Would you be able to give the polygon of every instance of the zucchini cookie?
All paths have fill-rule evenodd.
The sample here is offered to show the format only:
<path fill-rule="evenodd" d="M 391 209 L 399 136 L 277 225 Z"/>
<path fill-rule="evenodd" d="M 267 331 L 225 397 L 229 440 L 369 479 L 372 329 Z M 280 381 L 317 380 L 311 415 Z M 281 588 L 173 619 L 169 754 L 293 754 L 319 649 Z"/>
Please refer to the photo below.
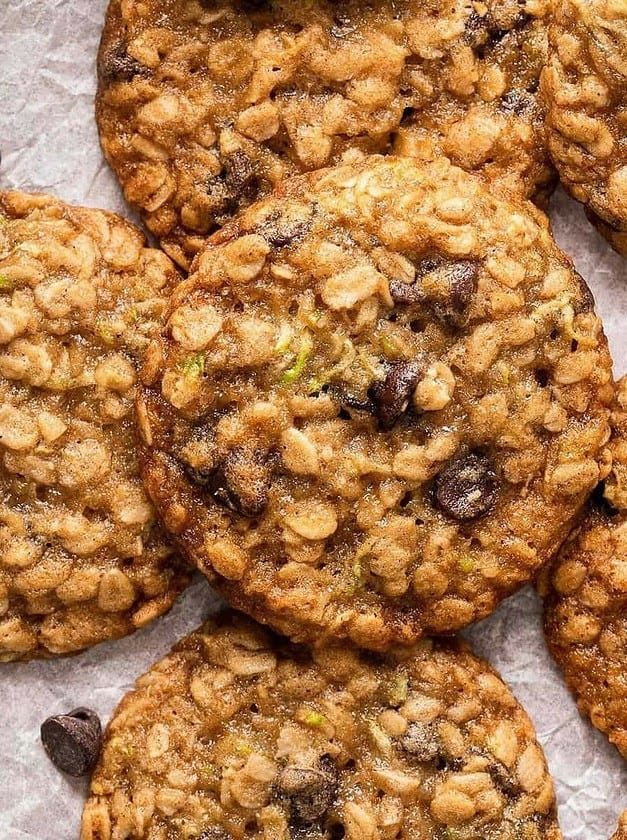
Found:
<path fill-rule="evenodd" d="M 613 836 L 610 840 L 627 840 L 627 810 L 621 816 L 619 820 L 619 824 L 617 832 Z"/>
<path fill-rule="evenodd" d="M 618 251 L 627 256 L 627 6 L 623 0 L 556 0 L 553 24 L 550 29 L 550 60 L 542 76 L 542 89 L 547 105 L 548 145 L 562 182 L 571 195 L 584 204 L 589 218 Z"/>
<path fill-rule="evenodd" d="M 619 405 L 613 416 L 614 434 L 611 445 L 613 457 L 612 471 L 605 483 L 603 496 L 593 502 L 585 518 L 563 548 L 550 577 L 550 591 L 546 601 L 545 631 L 551 653 L 564 671 L 569 686 L 577 699 L 578 706 L 627 758 L 627 687 L 625 677 L 627 673 L 627 378 L 619 384 L 618 397 Z"/>
<path fill-rule="evenodd" d="M 67 206 L 50 196 L 0 193 L 0 661 L 68 653 L 130 633 L 168 609 L 188 579 L 182 563 L 156 524 L 154 511 L 140 483 L 135 449 L 133 412 L 136 368 L 152 335 L 158 330 L 168 294 L 179 275 L 164 253 L 146 248 L 143 236 L 135 227 L 110 213 Z"/>
<path fill-rule="evenodd" d="M 91 796 L 84 811 L 81 840 L 288 840 L 384 840 L 449 840 L 453 838 L 492 840 L 560 840 L 553 786 L 531 722 L 510 691 L 490 666 L 456 643 L 421 642 L 415 647 L 379 657 L 337 646 L 312 653 L 274 637 L 241 615 L 222 615 L 185 639 L 136 683 L 136 689 L 123 699 L 106 731 L 103 753 L 92 779 Z"/>
<path fill-rule="evenodd" d="M 487 615 L 501 599 L 531 579 L 564 539 L 572 521 L 602 475 L 598 461 L 609 435 L 609 408 L 613 395 L 607 344 L 589 290 L 551 238 L 546 217 L 527 201 L 515 206 L 488 192 L 483 182 L 442 159 L 426 166 L 407 158 L 377 157 L 292 179 L 215 235 L 197 259 L 190 278 L 175 289 L 162 338 L 147 355 L 138 415 L 142 439 L 141 471 L 160 515 L 185 552 L 236 606 L 299 641 L 347 636 L 367 647 L 383 649 L 392 642 L 411 642 L 423 633 L 451 632 Z"/>
<path fill-rule="evenodd" d="M 196 0 L 111 0 L 99 55 L 98 121 L 103 150 L 122 183 L 127 199 L 142 210 L 147 225 L 174 259 L 187 268 L 209 233 L 287 176 L 337 163 L 346 152 L 386 152 L 394 143 L 396 134 L 405 122 L 416 127 L 398 138 L 398 151 L 428 157 L 443 151 L 461 166 L 481 171 L 528 195 L 547 192 L 552 176 L 536 99 L 540 70 L 547 56 L 546 0 L 452 0 L 347 0 L 339 4 L 330 0 L 216 0 L 207 3 Z"/>

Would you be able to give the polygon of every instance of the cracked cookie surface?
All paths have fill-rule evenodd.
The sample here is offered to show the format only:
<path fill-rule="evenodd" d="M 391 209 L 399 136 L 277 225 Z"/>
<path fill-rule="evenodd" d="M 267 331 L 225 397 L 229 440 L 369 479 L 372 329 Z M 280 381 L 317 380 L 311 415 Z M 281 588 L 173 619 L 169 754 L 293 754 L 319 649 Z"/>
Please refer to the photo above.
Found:
<path fill-rule="evenodd" d="M 625 684 L 627 669 L 627 379 L 622 379 L 618 387 L 618 404 L 613 415 L 612 470 L 605 483 L 603 498 L 592 503 L 583 521 L 564 546 L 550 575 L 550 588 L 546 603 L 545 632 L 551 653 L 563 669 L 569 686 L 577 699 L 578 706 L 627 758 L 627 688 Z"/>
<path fill-rule="evenodd" d="M 552 178 L 536 94 L 540 70 L 547 56 L 547 0 L 489 0 L 485 2 L 430 0 L 349 0 L 339 5 L 328 0 L 274 0 L 270 2 L 175 0 L 113 0 L 109 8 L 99 56 L 98 122 L 103 150 L 123 185 L 127 199 L 142 210 L 148 226 L 174 260 L 187 267 L 209 233 L 287 176 L 337 163 L 346 152 L 384 152 L 391 147 L 426 159 L 445 152 L 454 162 L 529 196 L 549 193 Z"/>
<path fill-rule="evenodd" d="M 169 655 L 138 680 L 135 690 L 125 697 L 110 722 L 83 817 L 81 840 L 289 840 L 383 840 L 389 838 L 412 840 L 536 840 L 561 838 L 556 817 L 553 786 L 530 720 L 495 671 L 460 644 L 428 641 L 380 657 L 337 646 L 311 653 L 274 636 L 239 614 L 222 614 L 179 643 Z"/>
<path fill-rule="evenodd" d="M 547 130 L 549 148 L 562 182 L 571 195 L 584 204 L 589 218 L 618 251 L 627 256 L 627 4 L 622 0 L 557 0 L 550 32 L 550 56 L 548 65 L 542 75 L 542 89 L 547 105 Z"/>
<path fill-rule="evenodd" d="M 138 415 L 143 442 L 142 473 L 160 515 L 185 552 L 233 604 L 299 641 L 347 636 L 370 648 L 458 629 L 488 614 L 501 599 L 531 579 L 560 544 L 605 467 L 598 465 L 609 434 L 610 358 L 590 292 L 550 236 L 546 217 L 529 203 L 514 206 L 491 194 L 480 180 L 442 160 L 424 167 L 409 159 L 373 157 L 368 161 L 295 178 L 213 237 L 197 259 L 189 279 L 175 290 L 162 339 L 148 353 Z"/>
<path fill-rule="evenodd" d="M 102 641 L 126 635 L 167 610 L 187 581 L 184 565 L 156 524 L 154 510 L 141 484 L 135 450 L 133 407 L 138 363 L 160 324 L 168 293 L 180 277 L 164 253 L 146 248 L 143 235 L 131 225 L 110 213 L 68 206 L 49 196 L 0 193 L 0 661 L 75 652 Z"/>

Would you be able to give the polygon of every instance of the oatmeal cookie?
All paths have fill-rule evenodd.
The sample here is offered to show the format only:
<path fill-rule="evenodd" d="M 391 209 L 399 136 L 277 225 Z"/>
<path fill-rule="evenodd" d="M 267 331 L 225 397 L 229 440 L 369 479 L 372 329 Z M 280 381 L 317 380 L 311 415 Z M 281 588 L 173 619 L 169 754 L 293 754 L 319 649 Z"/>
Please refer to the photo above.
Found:
<path fill-rule="evenodd" d="M 227 614 L 213 620 L 178 644 L 170 655 L 154 666 L 122 701 L 107 729 L 103 753 L 92 779 L 91 796 L 84 811 L 81 840 L 241 840 L 245 838 L 317 840 L 449 839 L 520 840 L 560 839 L 553 786 L 530 720 L 496 672 L 461 644 L 429 641 L 379 657 L 338 646 L 311 653 L 273 636 L 241 615 Z"/>
<path fill-rule="evenodd" d="M 529 203 L 512 205 L 488 192 L 481 180 L 441 160 L 426 166 L 405 158 L 374 158 L 293 179 L 214 236 L 196 261 L 190 278 L 175 290 L 162 339 L 148 353 L 138 414 L 143 442 L 142 472 L 158 511 L 186 553 L 236 606 L 301 642 L 345 635 L 371 648 L 458 629 L 488 614 L 502 598 L 530 580 L 563 540 L 575 516 L 602 475 L 598 461 L 609 434 L 609 407 L 613 394 L 607 344 L 589 290 L 551 238 L 546 217 Z"/>
<path fill-rule="evenodd" d="M 542 75 L 542 90 L 547 103 L 548 145 L 562 182 L 572 196 L 583 203 L 590 218 L 618 251 L 627 256 L 627 4 L 622 0 L 556 0 L 553 24 L 550 29 L 550 60 Z"/>
<path fill-rule="evenodd" d="M 143 211 L 146 223 L 172 257 L 187 268 L 209 233 L 287 176 L 336 163 L 346 153 L 384 152 L 396 144 L 397 152 L 429 157 L 443 151 L 461 166 L 481 172 L 529 195 L 547 192 L 552 179 L 536 95 L 540 71 L 547 54 L 547 0 L 452 0 L 346 0 L 340 4 L 326 0 L 219 0 L 209 3 L 198 0 L 111 0 L 99 55 L 98 121 L 103 149 L 121 182 L 128 200 Z"/>
<path fill-rule="evenodd" d="M 578 706 L 627 758 L 627 554 L 627 377 L 619 383 L 617 408 L 613 415 L 614 435 L 611 444 L 613 459 L 612 471 L 605 484 L 604 493 L 594 500 L 581 524 L 562 549 L 550 576 L 550 588 L 546 603 L 545 626 L 547 641 L 552 654 L 563 669 L 569 686 L 577 699 Z"/>
<path fill-rule="evenodd" d="M 627 811 L 624 811 L 619 820 L 619 824 L 617 832 L 613 836 L 610 840 L 627 840 Z"/>
<path fill-rule="evenodd" d="M 0 661 L 73 652 L 132 632 L 167 610 L 188 579 L 181 561 L 157 526 L 154 511 L 140 482 L 135 449 L 133 414 L 136 367 L 159 324 L 168 293 L 179 276 L 164 253 L 146 248 L 142 233 L 122 219 L 101 211 L 69 207 L 52 197 L 0 192 Z"/>

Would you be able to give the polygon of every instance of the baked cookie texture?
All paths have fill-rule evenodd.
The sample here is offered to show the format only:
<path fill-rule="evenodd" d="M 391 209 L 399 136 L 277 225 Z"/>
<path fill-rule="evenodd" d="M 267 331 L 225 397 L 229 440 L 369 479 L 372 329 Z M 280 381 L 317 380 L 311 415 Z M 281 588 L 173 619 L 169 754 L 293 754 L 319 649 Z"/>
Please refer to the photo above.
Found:
<path fill-rule="evenodd" d="M 138 365 L 151 337 L 158 329 L 168 293 L 179 276 L 166 254 L 146 248 L 143 235 L 130 224 L 107 212 L 70 207 L 49 196 L 0 192 L 0 661 L 74 652 L 100 642 L 126 635 L 167 610 L 188 579 L 182 562 L 156 524 L 154 510 L 140 482 L 135 451 L 133 407 Z"/>
<path fill-rule="evenodd" d="M 546 604 L 545 623 L 546 638 L 552 654 L 564 671 L 569 686 L 577 699 L 578 706 L 627 758 L 627 687 L 624 682 L 627 671 L 627 377 L 618 384 L 618 406 L 613 415 L 612 470 L 605 483 L 603 496 L 593 501 L 587 514 L 564 546 L 552 571 Z"/>
<path fill-rule="evenodd" d="M 547 105 L 547 131 L 549 148 L 562 182 L 571 195 L 585 205 L 588 216 L 617 250 L 627 256 L 627 5 L 621 0 L 557 0 L 550 35 L 550 61 L 542 76 L 542 89 Z"/>
<path fill-rule="evenodd" d="M 627 840 L 627 810 L 621 816 L 619 820 L 619 826 L 617 831 L 610 840 Z"/>
<path fill-rule="evenodd" d="M 103 150 L 122 183 L 127 199 L 142 210 L 147 225 L 171 256 L 186 268 L 211 232 L 287 176 L 327 166 L 348 154 L 384 152 L 395 145 L 398 153 L 413 153 L 425 159 L 444 152 L 456 163 L 529 195 L 547 196 L 552 179 L 537 97 L 540 69 L 547 56 L 547 0 L 490 0 L 484 3 L 436 0 L 348 0 L 339 4 L 325 0 L 256 0 L 219 0 L 209 3 L 196 0 L 111 0 L 100 50 L 97 116 Z"/>
<path fill-rule="evenodd" d="M 560 544 L 585 500 L 604 472 L 603 460 L 612 390 L 609 353 L 589 290 L 551 238 L 546 217 L 529 203 L 513 205 L 491 194 L 480 180 L 441 160 L 429 166 L 400 158 L 375 156 L 369 160 L 293 179 L 215 235 L 173 295 L 163 336 L 147 353 L 139 405 L 142 475 L 166 526 L 186 553 L 234 605 L 301 642 L 346 636 L 371 649 L 414 640 L 423 633 L 447 633 L 487 615 L 501 599 L 529 580 Z"/>
<path fill-rule="evenodd" d="M 416 647 L 377 657 L 344 646 L 309 652 L 273 636 L 241 615 L 222 615 L 179 643 L 170 655 L 153 667 L 123 700 L 110 722 L 83 817 L 81 840 L 239 840 L 243 838 L 322 840 L 447 839 L 452 837 L 508 840 L 560 838 L 552 781 L 529 718 L 497 674 L 460 643 L 422 641 Z"/>

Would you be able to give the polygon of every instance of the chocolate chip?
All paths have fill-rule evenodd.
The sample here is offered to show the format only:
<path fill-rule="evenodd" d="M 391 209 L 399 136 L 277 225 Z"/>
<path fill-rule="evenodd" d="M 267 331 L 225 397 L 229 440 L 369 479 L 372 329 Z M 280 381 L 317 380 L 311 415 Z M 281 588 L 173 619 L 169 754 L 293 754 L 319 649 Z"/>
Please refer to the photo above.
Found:
<path fill-rule="evenodd" d="M 479 15 L 477 11 L 473 9 L 466 19 L 464 26 L 463 41 L 469 45 L 474 49 L 481 47 L 487 42 L 489 36 L 487 24 L 487 15 Z"/>
<path fill-rule="evenodd" d="M 297 824 L 312 823 L 322 818 L 333 803 L 336 797 L 338 782 L 338 771 L 330 756 L 324 755 L 314 767 L 306 767 L 291 765 L 284 768 L 279 775 L 276 782 L 276 791 L 279 798 L 287 801 L 290 811 L 291 821 Z"/>
<path fill-rule="evenodd" d="M 367 396 L 363 397 L 356 395 L 339 385 L 331 384 L 326 390 L 327 394 L 344 409 L 350 409 L 355 411 L 364 412 L 371 414 L 377 414 L 377 406 L 373 399 Z"/>
<path fill-rule="evenodd" d="M 239 204 L 246 199 L 252 199 L 257 191 L 259 180 L 252 161 L 244 151 L 237 150 L 224 159 L 222 172 L 207 179 L 206 184 L 206 191 L 213 204 L 212 212 L 218 224 L 224 223 L 236 210 Z"/>
<path fill-rule="evenodd" d="M 427 257 L 418 261 L 416 265 L 416 278 L 419 280 L 432 272 L 438 268 L 443 264 L 443 260 L 438 257 Z"/>
<path fill-rule="evenodd" d="M 502 95 L 499 105 L 500 109 L 505 112 L 515 114 L 521 116 L 529 116 L 536 110 L 536 101 L 534 97 L 526 91 L 513 89 Z"/>
<path fill-rule="evenodd" d="M 442 321 L 450 325 L 459 326 L 464 322 L 468 307 L 475 292 L 479 270 L 479 266 L 477 262 L 469 260 L 444 262 L 423 276 L 420 281 L 420 285 L 425 298 L 437 317 Z"/>
<path fill-rule="evenodd" d="M 206 487 L 216 501 L 243 517 L 253 518 L 261 514 L 267 505 L 272 473 L 271 466 L 266 453 L 250 450 L 236 449 L 231 451 L 210 478 Z"/>
<path fill-rule="evenodd" d="M 521 9 L 516 16 L 515 21 L 514 19 L 513 29 L 520 31 L 526 28 L 533 20 L 533 16 Z"/>
<path fill-rule="evenodd" d="M 48 718 L 41 726 L 40 735 L 45 750 L 52 763 L 60 770 L 74 777 L 79 777 L 88 773 L 96 763 L 100 751 L 102 736 L 102 730 L 99 718 L 93 711 L 80 707 L 67 714 Z"/>
<path fill-rule="evenodd" d="M 268 243 L 275 247 L 283 247 L 303 238 L 311 228 L 313 223 L 313 217 L 311 213 L 305 216 L 294 211 L 294 213 L 277 211 L 271 214 L 258 228 L 258 233 L 265 238 Z"/>
<path fill-rule="evenodd" d="M 409 284 L 396 279 L 390 281 L 389 288 L 391 296 L 395 303 L 405 305 L 421 305 L 429 307 L 437 319 L 450 326 L 460 327 L 466 321 L 468 309 L 476 289 L 479 271 L 479 264 L 473 260 L 439 261 L 427 259 L 420 262 L 416 268 L 416 277 L 413 283 Z"/>
<path fill-rule="evenodd" d="M 495 47 L 509 35 L 515 31 L 524 29 L 532 18 L 523 11 L 518 12 L 514 19 L 505 19 L 490 12 L 482 16 L 478 15 L 476 11 L 471 11 L 465 23 L 464 40 L 482 57 L 485 51 L 484 47 Z"/>
<path fill-rule="evenodd" d="M 461 521 L 472 520 L 487 513 L 495 504 L 499 496 L 500 483 L 489 460 L 484 454 L 471 453 L 457 458 L 448 464 L 439 474 L 436 479 L 436 497 L 439 507 L 451 518 Z"/>
<path fill-rule="evenodd" d="M 421 374 L 423 366 L 418 360 L 411 360 L 392 364 L 384 381 L 375 383 L 369 390 L 369 394 L 376 406 L 376 415 L 383 430 L 390 430 L 407 409 L 411 396 Z"/>
<path fill-rule="evenodd" d="M 576 314 L 579 314 L 593 310 L 595 306 L 595 302 L 593 294 L 582 276 L 576 273 L 576 277 L 580 294 L 577 300 L 573 302 L 573 307 Z"/>
<path fill-rule="evenodd" d="M 205 829 L 204 828 L 199 836 L 198 834 L 197 840 L 232 840 L 232 835 L 220 827 L 212 827 Z"/>
<path fill-rule="evenodd" d="M 226 184 L 230 191 L 236 195 L 239 195 L 245 192 L 256 182 L 257 178 L 253 164 L 250 158 L 242 150 L 237 150 L 225 160 L 226 176 Z"/>
<path fill-rule="evenodd" d="M 519 782 L 514 775 L 504 764 L 499 761 L 494 761 L 488 765 L 487 770 L 495 784 L 499 788 L 505 793 L 511 796 L 520 793 L 521 789 Z"/>
<path fill-rule="evenodd" d="M 99 64 L 99 69 L 101 80 L 106 83 L 130 81 L 137 76 L 146 76 L 150 71 L 129 55 L 127 51 L 127 46 L 125 42 L 120 41 L 103 54 Z"/>
<path fill-rule="evenodd" d="M 478 272 L 478 267 L 476 263 L 472 262 L 458 262 L 452 267 L 447 276 L 450 288 L 450 295 L 451 305 L 454 311 L 461 313 L 465 311 L 470 302 L 475 291 Z"/>
<path fill-rule="evenodd" d="M 407 283 L 397 279 L 391 279 L 389 285 L 390 295 L 395 303 L 409 305 L 423 303 L 425 298 L 419 286 L 414 283 Z"/>
<path fill-rule="evenodd" d="M 441 747 L 439 737 L 436 728 L 432 724 L 416 723 L 412 723 L 400 740 L 400 745 L 404 751 L 420 762 L 428 762 L 434 760 L 440 752 Z"/>

